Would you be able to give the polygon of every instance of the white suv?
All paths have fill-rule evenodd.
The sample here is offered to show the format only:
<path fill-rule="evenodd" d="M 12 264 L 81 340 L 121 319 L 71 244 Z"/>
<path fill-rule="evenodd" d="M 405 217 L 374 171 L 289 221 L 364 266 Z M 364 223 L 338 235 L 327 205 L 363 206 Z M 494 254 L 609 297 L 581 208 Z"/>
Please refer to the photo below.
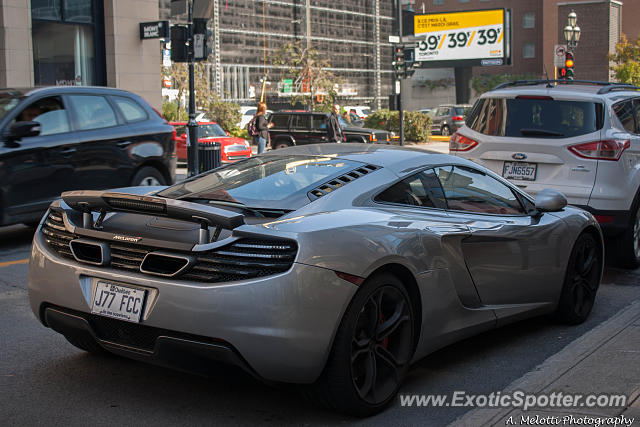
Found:
<path fill-rule="evenodd" d="M 493 170 L 532 195 L 545 188 L 553 188 L 564 193 L 570 203 L 591 212 L 599 222 L 607 238 L 609 249 L 616 251 L 613 261 L 622 266 L 633 268 L 640 266 L 640 191 L 640 92 L 636 86 L 604 82 L 584 82 L 574 81 L 569 84 L 557 84 L 553 81 L 520 81 L 502 85 L 482 95 L 476 102 L 466 120 L 466 124 L 450 138 L 450 153 L 472 160 Z"/>

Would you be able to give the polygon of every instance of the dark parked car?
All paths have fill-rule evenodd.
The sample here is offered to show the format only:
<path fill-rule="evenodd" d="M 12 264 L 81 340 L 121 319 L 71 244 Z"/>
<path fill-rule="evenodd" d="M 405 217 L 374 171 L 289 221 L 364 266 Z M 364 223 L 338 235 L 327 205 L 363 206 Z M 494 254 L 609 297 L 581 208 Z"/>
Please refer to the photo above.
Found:
<path fill-rule="evenodd" d="M 65 190 L 96 190 L 124 186 L 151 185 L 164 185 L 173 183 L 175 176 L 175 154 L 172 127 L 149 105 L 139 96 L 122 90 L 100 87 L 50 87 L 31 89 L 0 89 L 0 133 L 2 140 L 0 147 L 0 225 L 19 223 L 35 224 L 47 209 L 48 205 Z"/>
<path fill-rule="evenodd" d="M 328 113 L 303 111 L 279 111 L 273 113 L 270 118 L 270 122 L 274 125 L 269 131 L 272 148 L 276 149 L 291 146 L 321 143 L 328 143 L 326 127 Z M 368 143 L 379 143 L 388 144 L 390 139 L 389 132 L 382 130 L 365 128 L 351 125 L 346 122 L 343 117 L 339 115 L 339 120 L 346 138 L 347 142 Z"/>
<path fill-rule="evenodd" d="M 472 105 L 464 104 L 459 104 L 457 105 L 441 105 L 436 109 L 432 109 L 429 113 L 433 120 L 431 128 L 431 133 L 435 135 L 449 136 L 463 126 L 467 115 Z"/>

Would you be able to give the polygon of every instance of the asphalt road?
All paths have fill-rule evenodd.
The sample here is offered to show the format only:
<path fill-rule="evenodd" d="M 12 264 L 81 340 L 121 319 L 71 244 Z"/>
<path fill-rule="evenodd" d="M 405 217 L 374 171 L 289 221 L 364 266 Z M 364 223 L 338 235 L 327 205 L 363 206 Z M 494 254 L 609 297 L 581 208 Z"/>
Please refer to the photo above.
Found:
<path fill-rule="evenodd" d="M 395 403 L 384 413 L 366 420 L 356 420 L 326 412 L 307 401 L 296 387 L 273 387 L 262 384 L 234 368 L 221 366 L 213 377 L 205 378 L 114 357 L 95 357 L 72 347 L 63 337 L 41 325 L 30 311 L 26 289 L 29 248 L 33 231 L 25 226 L 0 227 L 0 364 L 0 419 L 3 425 L 160 425 L 324 425 L 347 424 L 372 425 L 445 425 L 466 412 L 469 408 L 404 408 Z M 457 343 L 423 359 L 412 368 L 402 393 L 432 393 L 445 394 L 460 390 L 475 394 L 499 391 L 562 349 L 569 343 L 640 297 L 640 271 L 629 272 L 607 268 L 593 313 L 585 324 L 573 327 L 559 325 L 545 317 L 528 320 Z"/>

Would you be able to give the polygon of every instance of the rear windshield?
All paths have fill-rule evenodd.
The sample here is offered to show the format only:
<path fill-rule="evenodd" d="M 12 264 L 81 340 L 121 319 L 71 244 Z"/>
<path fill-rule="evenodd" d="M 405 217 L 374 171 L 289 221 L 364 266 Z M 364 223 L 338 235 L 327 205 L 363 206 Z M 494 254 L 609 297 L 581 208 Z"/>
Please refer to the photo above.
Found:
<path fill-rule="evenodd" d="M 454 109 L 455 115 L 459 115 L 466 116 L 468 113 L 470 109 L 470 107 L 454 107 Z"/>
<path fill-rule="evenodd" d="M 514 137 L 566 138 L 592 133 L 603 127 L 603 109 L 602 104 L 594 102 L 523 98 L 517 99 L 491 98 L 478 99 L 466 121 L 466 125 L 478 132 L 488 135 Z"/>
<path fill-rule="evenodd" d="M 158 196 L 179 199 L 195 199 L 218 200 L 239 203 L 256 208 L 297 209 L 310 202 L 307 193 L 319 185 L 364 165 L 362 163 L 329 157 L 299 156 L 284 156 L 270 157 L 255 157 L 221 167 L 212 172 L 173 186 L 161 192 Z"/>

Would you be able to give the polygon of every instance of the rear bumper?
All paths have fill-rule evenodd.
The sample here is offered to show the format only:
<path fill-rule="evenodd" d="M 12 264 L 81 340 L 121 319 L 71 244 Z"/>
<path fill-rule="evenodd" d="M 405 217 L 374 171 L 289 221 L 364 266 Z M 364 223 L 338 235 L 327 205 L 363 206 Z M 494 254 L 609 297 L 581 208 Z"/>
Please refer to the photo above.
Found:
<path fill-rule="evenodd" d="M 628 227 L 631 219 L 629 211 L 615 210 L 603 210 L 595 209 L 591 207 L 583 205 L 574 205 L 589 212 L 596 218 L 602 230 L 603 234 L 607 237 L 612 237 L 620 234 L 625 231 Z"/>
<path fill-rule="evenodd" d="M 329 353 L 335 333 L 343 314 L 357 287 L 339 278 L 332 270 L 296 263 L 285 273 L 248 280 L 218 283 L 205 283 L 175 280 L 91 265 L 61 258 L 47 246 L 39 230 L 34 237 L 29 270 L 28 289 L 31 308 L 42 323 L 64 334 L 89 336 L 109 351 L 129 357 L 179 369 L 200 371 L 199 366 L 207 361 L 217 360 L 237 365 L 265 380 L 296 383 L 312 383 L 320 375 Z M 121 322 L 92 315 L 90 307 L 99 280 L 145 288 L 148 296 L 140 323 Z M 187 362 L 186 368 L 183 360 L 173 355 L 184 352 Z M 190 359 L 194 369 L 189 369 Z"/>

